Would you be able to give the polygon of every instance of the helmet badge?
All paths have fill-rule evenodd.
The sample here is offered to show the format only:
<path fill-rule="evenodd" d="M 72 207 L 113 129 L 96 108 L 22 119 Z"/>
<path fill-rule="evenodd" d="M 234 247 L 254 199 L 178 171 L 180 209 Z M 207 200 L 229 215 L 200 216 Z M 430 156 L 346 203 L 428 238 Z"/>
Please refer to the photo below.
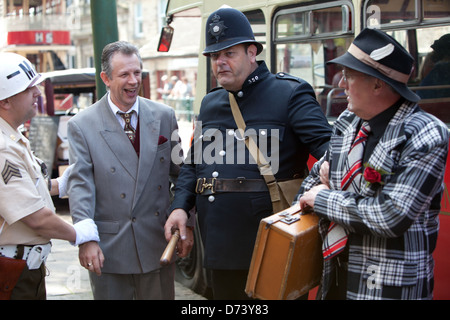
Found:
<path fill-rule="evenodd" d="M 209 24 L 209 32 L 212 37 L 216 39 L 216 42 L 219 42 L 219 38 L 223 35 L 225 31 L 228 27 L 225 26 L 223 21 L 220 21 L 220 16 L 216 14 L 215 14 L 212 19 L 212 23 Z"/>

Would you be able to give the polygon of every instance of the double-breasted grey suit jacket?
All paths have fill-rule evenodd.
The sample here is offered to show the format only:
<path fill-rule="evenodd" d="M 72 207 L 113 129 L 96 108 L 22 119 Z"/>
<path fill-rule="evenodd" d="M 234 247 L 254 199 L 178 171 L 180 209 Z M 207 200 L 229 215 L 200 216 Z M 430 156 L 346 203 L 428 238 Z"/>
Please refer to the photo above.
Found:
<path fill-rule="evenodd" d="M 139 97 L 140 154 L 139 158 L 108 104 L 107 94 L 102 99 L 72 118 L 68 124 L 68 135 L 70 147 L 70 162 L 75 164 L 70 176 L 69 185 L 70 209 L 74 223 L 87 218 L 93 219 L 97 225 L 100 237 L 99 243 L 105 257 L 103 273 L 133 274 L 150 272 L 160 267 L 159 260 L 167 244 L 164 235 L 164 225 L 169 213 L 169 175 L 177 177 L 179 169 L 177 163 L 181 163 L 182 153 L 178 138 L 172 139 L 172 133 L 177 134 L 178 128 L 173 108 Z M 172 154 L 180 159 L 171 159 Z"/>

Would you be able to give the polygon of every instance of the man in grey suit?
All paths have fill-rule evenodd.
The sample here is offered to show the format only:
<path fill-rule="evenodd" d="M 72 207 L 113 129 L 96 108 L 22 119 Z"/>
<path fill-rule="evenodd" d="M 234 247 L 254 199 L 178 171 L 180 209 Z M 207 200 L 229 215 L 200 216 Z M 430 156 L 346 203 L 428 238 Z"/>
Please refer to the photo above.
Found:
<path fill-rule="evenodd" d="M 142 78 L 142 60 L 136 47 L 126 42 L 120 41 L 106 45 L 102 54 L 102 68 L 101 77 L 108 89 L 108 93 L 92 106 L 73 117 L 68 123 L 71 163 L 75 163 L 69 183 L 70 209 L 74 222 L 87 218 L 93 219 L 98 227 L 100 242 L 90 242 L 79 247 L 80 264 L 89 270 L 94 299 L 174 299 L 174 264 L 164 267 L 160 266 L 159 260 L 167 244 L 164 235 L 164 227 L 169 207 L 169 176 L 177 177 L 182 155 L 179 139 L 171 137 L 178 129 L 174 112 L 171 108 L 138 96 Z M 187 252 L 187 248 L 179 246 L 180 256 Z M 119 112 L 128 113 L 128 117 L 122 118 Z"/>

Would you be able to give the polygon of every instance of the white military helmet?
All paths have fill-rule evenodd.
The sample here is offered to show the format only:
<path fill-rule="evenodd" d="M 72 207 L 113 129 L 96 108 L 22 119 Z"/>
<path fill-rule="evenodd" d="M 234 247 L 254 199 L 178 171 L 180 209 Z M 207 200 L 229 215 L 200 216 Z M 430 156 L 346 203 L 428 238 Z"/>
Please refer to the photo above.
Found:
<path fill-rule="evenodd" d="M 21 92 L 32 86 L 37 85 L 40 81 L 41 75 L 37 73 L 29 60 L 22 56 L 14 53 L 0 53 L 0 100 L 3 100 Z"/>

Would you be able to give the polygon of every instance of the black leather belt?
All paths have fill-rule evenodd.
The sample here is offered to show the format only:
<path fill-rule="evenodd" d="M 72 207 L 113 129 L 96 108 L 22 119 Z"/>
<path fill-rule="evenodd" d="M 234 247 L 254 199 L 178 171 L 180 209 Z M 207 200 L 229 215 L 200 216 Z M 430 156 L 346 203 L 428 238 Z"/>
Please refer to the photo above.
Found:
<path fill-rule="evenodd" d="M 244 178 L 228 179 L 206 178 L 198 178 L 197 181 L 195 191 L 199 194 L 206 195 L 223 192 L 267 192 L 268 190 L 266 183 L 263 179 L 248 179 Z"/>

